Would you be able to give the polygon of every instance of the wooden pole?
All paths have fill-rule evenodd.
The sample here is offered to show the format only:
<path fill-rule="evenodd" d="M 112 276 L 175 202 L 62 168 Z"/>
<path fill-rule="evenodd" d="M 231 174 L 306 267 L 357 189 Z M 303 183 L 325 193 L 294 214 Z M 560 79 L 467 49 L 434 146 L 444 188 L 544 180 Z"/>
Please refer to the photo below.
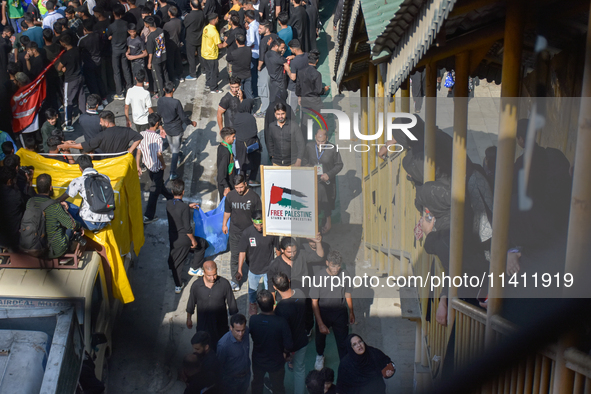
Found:
<path fill-rule="evenodd" d="M 449 273 L 450 277 L 461 276 L 462 272 L 464 221 L 464 212 L 466 189 L 466 166 L 467 154 L 466 150 L 467 134 L 468 102 L 469 56 L 468 52 L 456 54 L 455 61 L 454 117 L 453 149 L 451 189 L 452 196 L 450 229 L 451 233 L 450 248 L 450 260 Z M 449 290 L 448 311 L 448 338 L 450 334 L 454 319 L 454 315 L 451 301 L 457 297 L 457 289 L 452 285 Z"/>
<path fill-rule="evenodd" d="M 361 126 L 362 130 L 359 131 L 363 134 L 367 134 L 368 116 L 367 100 L 368 94 L 368 75 L 364 74 L 361 78 L 360 94 L 361 100 L 361 118 Z M 368 152 L 362 152 L 362 161 L 363 177 L 365 178 L 369 174 L 368 159 Z"/>
<path fill-rule="evenodd" d="M 487 325 L 485 335 L 485 340 L 487 348 L 494 345 L 494 332 L 489 318 L 500 313 L 502 305 L 502 290 L 499 275 L 505 272 L 508 246 L 508 236 L 510 213 L 510 203 L 512 191 L 513 174 L 518 116 L 517 109 L 521 71 L 521 65 L 524 18 L 524 6 L 522 2 L 514 1 L 507 3 L 502 72 L 501 107 L 496 167 L 493 213 L 494 228 L 491 247 L 491 259 L 489 272 L 492 276 L 488 291 Z"/>
<path fill-rule="evenodd" d="M 384 98 L 385 96 L 385 91 L 383 78 L 380 65 L 377 68 L 377 85 L 378 109 L 378 113 L 381 112 L 383 113 L 384 131 L 377 141 L 378 144 L 385 144 L 386 128 L 386 123 L 388 108 Z"/>
<path fill-rule="evenodd" d="M 375 134 L 376 130 L 376 66 L 372 63 L 370 63 L 369 70 L 369 95 L 366 106 L 367 105 L 369 109 L 368 113 L 369 119 L 369 124 L 368 129 L 366 135 Z M 375 147 L 372 147 L 369 152 L 369 172 L 371 173 L 376 167 L 376 160 L 377 154 Z M 371 146 L 371 142 L 367 143 Z"/>
<path fill-rule="evenodd" d="M 425 133 L 424 150 L 425 154 L 424 167 L 424 177 L 423 182 L 434 181 L 435 179 L 435 150 L 436 118 L 437 76 L 437 66 L 433 63 L 431 63 L 426 66 L 425 75 L 426 90 L 425 107 Z"/>
<path fill-rule="evenodd" d="M 369 239 L 370 232 L 369 228 L 369 216 L 371 204 L 370 201 L 370 192 L 371 194 L 370 182 L 365 180 L 369 174 L 368 161 L 368 152 L 361 152 L 362 168 L 362 172 L 363 176 L 362 180 L 363 200 L 364 211 L 363 220 L 363 226 L 364 242 L 369 245 L 373 240 Z M 368 75 L 364 74 L 361 78 L 360 82 L 361 110 L 361 133 L 367 133 L 367 109 L 366 98 L 367 100 Z M 371 257 L 370 249 L 366 246 L 364 249 L 364 260 L 366 261 Z"/>

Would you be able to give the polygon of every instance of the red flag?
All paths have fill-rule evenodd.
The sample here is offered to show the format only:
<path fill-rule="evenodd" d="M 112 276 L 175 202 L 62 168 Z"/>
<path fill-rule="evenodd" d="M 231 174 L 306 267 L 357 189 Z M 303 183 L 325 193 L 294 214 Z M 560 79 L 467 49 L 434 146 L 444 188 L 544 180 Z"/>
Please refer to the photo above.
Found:
<path fill-rule="evenodd" d="M 272 187 L 270 195 L 270 204 L 275 204 L 282 200 L 283 189 L 279 187 L 273 186 Z"/>
<path fill-rule="evenodd" d="M 27 85 L 19 89 L 11 99 L 11 105 L 13 117 L 13 132 L 18 133 L 23 131 L 33 123 L 46 96 L 46 74 L 49 69 L 54 66 L 55 62 L 57 61 L 64 51 L 61 51 L 56 57 L 42 72 L 36 79 Z"/>

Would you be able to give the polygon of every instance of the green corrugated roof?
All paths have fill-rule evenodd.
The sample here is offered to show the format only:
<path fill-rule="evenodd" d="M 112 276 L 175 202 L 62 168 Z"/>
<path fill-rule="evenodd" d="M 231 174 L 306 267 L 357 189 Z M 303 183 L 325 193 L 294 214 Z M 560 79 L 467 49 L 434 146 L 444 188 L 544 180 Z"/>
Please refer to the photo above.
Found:
<path fill-rule="evenodd" d="M 404 0 L 361 0 L 361 6 L 369 39 L 369 41 L 373 43 L 383 32 L 400 7 Z"/>

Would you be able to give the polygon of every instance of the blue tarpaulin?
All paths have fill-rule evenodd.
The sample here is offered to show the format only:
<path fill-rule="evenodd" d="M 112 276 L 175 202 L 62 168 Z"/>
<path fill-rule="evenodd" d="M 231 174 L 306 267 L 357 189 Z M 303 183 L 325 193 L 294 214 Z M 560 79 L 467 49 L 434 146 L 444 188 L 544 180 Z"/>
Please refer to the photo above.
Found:
<path fill-rule="evenodd" d="M 225 196 L 219 204 L 218 207 L 211 211 L 205 212 L 200 209 L 195 209 L 194 214 L 195 230 L 194 235 L 205 239 L 208 241 L 209 245 L 205 253 L 206 257 L 212 256 L 219 253 L 226 252 L 229 234 L 223 234 L 222 229 L 224 212 Z M 230 220 L 228 220 L 228 228 L 230 228 Z"/>

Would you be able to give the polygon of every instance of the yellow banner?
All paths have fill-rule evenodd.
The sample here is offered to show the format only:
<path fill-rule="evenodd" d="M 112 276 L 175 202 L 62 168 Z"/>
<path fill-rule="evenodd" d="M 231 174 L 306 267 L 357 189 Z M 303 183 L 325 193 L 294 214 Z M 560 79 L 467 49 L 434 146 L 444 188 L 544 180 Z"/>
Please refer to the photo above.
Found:
<path fill-rule="evenodd" d="M 144 243 L 144 232 L 141 193 L 139 180 L 134 157 L 130 154 L 92 162 L 95 169 L 100 173 L 108 176 L 115 192 L 115 205 L 114 218 L 109 226 L 95 233 L 86 230 L 85 235 L 105 247 L 113 277 L 113 296 L 125 303 L 134 302 L 134 296 L 124 268 L 122 256 L 130 252 L 132 243 L 135 254 L 139 255 L 140 250 Z M 82 175 L 77 164 L 72 165 L 56 160 L 45 157 L 21 148 L 17 153 L 21 159 L 21 166 L 31 166 L 35 168 L 33 184 L 36 184 L 36 179 L 39 174 L 48 173 L 52 178 L 52 183 L 56 197 L 64 193 L 72 179 Z M 68 199 L 78 205 L 82 204 L 79 196 L 74 199 Z"/>

